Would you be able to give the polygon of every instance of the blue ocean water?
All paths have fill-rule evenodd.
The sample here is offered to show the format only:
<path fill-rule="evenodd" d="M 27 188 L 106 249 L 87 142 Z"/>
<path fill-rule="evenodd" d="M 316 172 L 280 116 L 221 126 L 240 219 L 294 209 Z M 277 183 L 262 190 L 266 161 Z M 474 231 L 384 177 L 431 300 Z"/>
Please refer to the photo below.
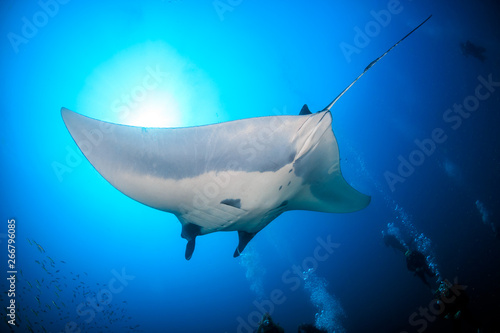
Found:
<path fill-rule="evenodd" d="M 20 2 L 6 0 L 1 3 L 1 47 L 0 156 L 2 200 L 0 228 L 2 332 L 253 332 L 266 311 L 287 332 L 296 332 L 299 325 L 306 322 L 329 332 L 475 332 L 498 332 L 499 264 L 499 158 L 500 88 L 499 9 L 495 1 L 441 1 L 276 2 L 243 0 L 110 2 L 50 0 Z M 231 257 L 237 244 L 236 233 L 215 233 L 199 238 L 191 261 L 184 260 L 185 240 L 180 237 L 181 227 L 175 216 L 149 208 L 123 195 L 100 176 L 78 149 L 61 119 L 61 106 L 100 120 L 139 126 L 166 127 L 193 126 L 261 116 L 298 114 L 305 102 L 313 112 L 324 109 L 370 63 L 432 13 L 433 17 L 368 71 L 332 108 L 333 130 L 338 141 L 344 178 L 356 189 L 373 197 L 367 209 L 352 214 L 331 214 L 303 211 L 286 212 L 257 234 L 239 258 Z M 468 313 L 455 320 L 440 318 L 442 307 L 433 300 L 438 278 L 457 283 L 468 295 Z M 383 233 L 422 253 L 436 277 L 427 279 L 431 288 L 407 269 L 404 254 L 384 244 Z M 15 267 L 8 268 L 9 221 L 15 219 Z M 15 299 L 15 326 L 9 324 L 9 308 Z M 464 47 L 467 41 L 486 51 L 476 53 Z M 13 296 L 8 271 L 16 270 Z"/>

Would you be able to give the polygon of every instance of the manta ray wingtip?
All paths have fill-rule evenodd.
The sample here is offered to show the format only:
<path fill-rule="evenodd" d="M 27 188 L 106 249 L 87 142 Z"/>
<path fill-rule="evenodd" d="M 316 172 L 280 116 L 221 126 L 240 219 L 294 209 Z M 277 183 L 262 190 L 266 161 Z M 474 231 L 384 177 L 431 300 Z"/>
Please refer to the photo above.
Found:
<path fill-rule="evenodd" d="M 72 111 L 64 107 L 61 107 L 61 115 L 63 119 L 64 120 L 66 116 L 69 112 L 70 112 Z"/>

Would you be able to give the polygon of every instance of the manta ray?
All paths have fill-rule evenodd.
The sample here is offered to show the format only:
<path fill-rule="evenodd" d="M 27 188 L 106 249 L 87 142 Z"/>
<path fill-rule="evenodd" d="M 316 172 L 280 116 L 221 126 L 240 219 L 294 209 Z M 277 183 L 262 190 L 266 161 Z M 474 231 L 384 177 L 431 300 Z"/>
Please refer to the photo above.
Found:
<path fill-rule="evenodd" d="M 65 108 L 61 110 L 63 121 L 77 145 L 94 168 L 114 187 L 134 200 L 156 209 L 174 214 L 182 225 L 181 237 L 187 240 L 185 258 L 189 261 L 194 251 L 196 237 L 219 231 L 238 231 L 239 242 L 233 256 L 238 257 L 252 238 L 261 230 L 284 212 L 294 210 L 305 210 L 332 213 L 346 213 L 358 211 L 368 206 L 371 197 L 357 191 L 346 182 L 341 172 L 338 144 L 332 129 L 331 107 L 362 75 L 393 48 L 430 18 L 426 20 L 395 44 L 381 56 L 369 64 L 362 73 L 323 110 L 312 113 L 305 104 L 298 115 L 284 115 L 244 119 L 209 125 L 180 128 L 147 128 L 108 123 L 81 115 Z"/>

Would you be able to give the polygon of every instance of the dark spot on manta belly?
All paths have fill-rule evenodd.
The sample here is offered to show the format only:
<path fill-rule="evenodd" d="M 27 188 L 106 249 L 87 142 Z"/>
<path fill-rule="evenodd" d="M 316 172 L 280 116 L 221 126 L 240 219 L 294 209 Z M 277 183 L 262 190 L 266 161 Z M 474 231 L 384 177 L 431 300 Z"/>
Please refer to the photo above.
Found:
<path fill-rule="evenodd" d="M 288 187 L 291 183 L 291 182 L 290 180 L 287 185 Z"/>
<path fill-rule="evenodd" d="M 289 172 L 290 174 L 293 170 L 293 168 L 289 170 Z"/>
<path fill-rule="evenodd" d="M 234 207 L 240 209 L 241 209 L 241 200 L 239 199 L 225 199 L 220 202 L 222 204 L 223 204 Z"/>
<path fill-rule="evenodd" d="M 264 219 L 268 221 L 270 221 L 280 215 L 285 211 L 289 201 L 285 200 L 278 206 L 270 210 L 265 214 Z"/>
<path fill-rule="evenodd" d="M 281 185 L 279 188 L 279 192 L 282 188 L 282 187 Z"/>

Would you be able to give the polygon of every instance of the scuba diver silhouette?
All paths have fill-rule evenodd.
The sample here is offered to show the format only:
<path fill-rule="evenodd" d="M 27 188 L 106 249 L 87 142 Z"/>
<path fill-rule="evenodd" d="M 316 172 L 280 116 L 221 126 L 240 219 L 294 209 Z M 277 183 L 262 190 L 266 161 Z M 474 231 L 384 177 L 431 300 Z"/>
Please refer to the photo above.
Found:
<path fill-rule="evenodd" d="M 274 323 L 269 313 L 265 313 L 267 314 L 264 314 L 255 333 L 284 333 L 284 329 L 280 326 L 279 325 Z"/>
<path fill-rule="evenodd" d="M 405 253 L 407 267 L 409 271 L 414 272 L 414 275 L 418 276 L 429 288 L 432 288 L 426 278 L 426 274 L 430 277 L 434 277 L 435 273 L 431 270 L 427 262 L 426 256 L 417 250 L 413 250 L 409 249 Z"/>
<path fill-rule="evenodd" d="M 402 242 L 394 235 L 390 233 L 383 231 L 382 230 L 383 240 L 385 245 L 393 248 L 404 253 L 408 250 L 406 246 L 402 244 Z"/>
<path fill-rule="evenodd" d="M 454 332 L 463 332 L 462 328 L 468 326 L 474 330 L 474 332 L 480 332 L 481 325 L 477 319 L 473 315 L 468 306 L 469 301 L 469 297 L 465 291 L 466 287 L 456 283 L 452 284 L 449 280 L 446 279 L 441 281 L 439 286 L 434 295 L 435 300 L 442 310 L 438 315 L 443 319 L 451 320 L 452 322 Z"/>
<path fill-rule="evenodd" d="M 460 46 L 462 54 L 467 57 L 470 55 L 478 59 L 483 63 L 486 58 L 483 54 L 486 50 L 484 47 L 478 46 L 468 40 L 464 43 L 460 43 Z"/>
<path fill-rule="evenodd" d="M 430 288 L 432 288 L 429 282 L 427 281 L 426 276 L 433 277 L 437 275 L 430 267 L 426 257 L 423 253 L 413 248 L 414 248 L 414 241 L 411 239 L 409 245 L 403 240 L 398 236 L 399 232 L 398 230 L 395 231 L 391 229 L 387 231 L 382 231 L 383 240 L 385 245 L 390 247 L 405 254 L 405 257 L 408 270 L 412 272 L 417 276 Z"/>

